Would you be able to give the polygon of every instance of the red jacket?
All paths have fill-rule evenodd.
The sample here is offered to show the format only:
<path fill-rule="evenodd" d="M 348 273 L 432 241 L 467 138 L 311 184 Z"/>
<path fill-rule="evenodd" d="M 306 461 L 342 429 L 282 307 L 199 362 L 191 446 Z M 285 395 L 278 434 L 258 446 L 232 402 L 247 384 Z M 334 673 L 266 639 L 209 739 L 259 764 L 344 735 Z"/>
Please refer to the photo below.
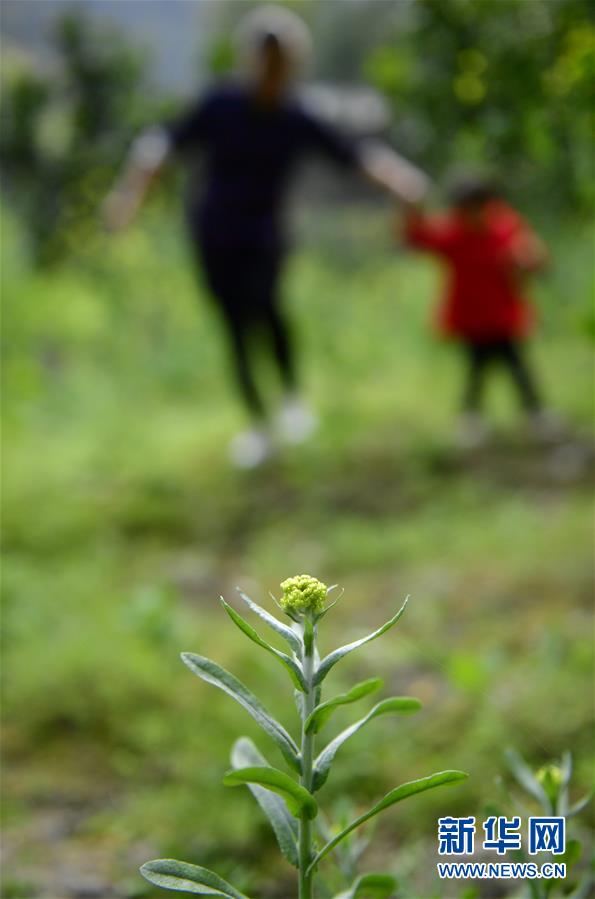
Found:
<path fill-rule="evenodd" d="M 531 233 L 522 218 L 510 207 L 499 201 L 493 201 L 483 210 L 481 226 L 474 225 L 457 210 L 438 216 L 427 217 L 422 214 L 411 213 L 406 226 L 406 240 L 409 245 L 438 255 L 444 260 L 447 270 L 447 283 L 444 297 L 438 311 L 438 326 L 443 333 L 478 342 L 522 337 L 530 332 L 534 321 L 533 308 L 522 295 L 520 287 L 521 276 L 514 264 L 513 252 L 519 241 Z"/>

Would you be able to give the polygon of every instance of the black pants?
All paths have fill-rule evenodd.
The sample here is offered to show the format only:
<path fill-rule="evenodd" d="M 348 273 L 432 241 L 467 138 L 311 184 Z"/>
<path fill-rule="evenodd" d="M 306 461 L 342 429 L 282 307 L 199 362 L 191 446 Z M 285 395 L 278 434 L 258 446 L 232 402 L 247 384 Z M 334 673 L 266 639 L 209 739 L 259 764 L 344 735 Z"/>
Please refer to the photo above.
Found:
<path fill-rule="evenodd" d="M 289 390 L 294 389 L 296 383 L 293 344 L 288 326 L 280 307 L 278 284 L 282 260 L 282 252 L 273 248 L 248 248 L 232 249 L 214 248 L 202 245 L 200 255 L 206 279 L 219 308 L 228 338 L 234 372 L 244 402 L 254 417 L 261 418 L 265 415 L 265 407 L 254 376 L 254 343 L 256 338 L 262 338 L 278 367 L 284 387 Z"/>
<path fill-rule="evenodd" d="M 481 405 L 486 374 L 489 368 L 496 364 L 504 366 L 508 371 L 518 392 L 521 403 L 528 412 L 538 411 L 541 406 L 539 394 L 519 342 L 506 339 L 487 342 L 466 342 L 465 347 L 468 362 L 467 379 L 463 400 L 464 409 L 471 412 L 478 411 Z"/>

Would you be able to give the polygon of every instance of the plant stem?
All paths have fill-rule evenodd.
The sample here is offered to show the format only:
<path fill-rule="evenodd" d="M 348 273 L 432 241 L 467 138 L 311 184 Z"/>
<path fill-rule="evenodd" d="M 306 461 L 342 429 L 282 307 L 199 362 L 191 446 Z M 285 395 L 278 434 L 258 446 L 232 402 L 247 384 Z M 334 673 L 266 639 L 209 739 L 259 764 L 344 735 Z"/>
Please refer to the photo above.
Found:
<path fill-rule="evenodd" d="M 315 630 L 314 637 L 310 646 L 306 644 L 303 665 L 303 670 L 306 687 L 302 707 L 301 760 L 302 766 L 301 785 L 310 791 L 312 787 L 314 747 L 314 732 L 306 733 L 304 726 L 305 721 L 315 707 L 315 695 L 316 689 L 313 685 L 315 642 Z M 299 825 L 299 899 L 313 899 L 312 884 L 312 873 L 306 873 L 312 858 L 312 822 L 305 815 L 300 818 Z"/>

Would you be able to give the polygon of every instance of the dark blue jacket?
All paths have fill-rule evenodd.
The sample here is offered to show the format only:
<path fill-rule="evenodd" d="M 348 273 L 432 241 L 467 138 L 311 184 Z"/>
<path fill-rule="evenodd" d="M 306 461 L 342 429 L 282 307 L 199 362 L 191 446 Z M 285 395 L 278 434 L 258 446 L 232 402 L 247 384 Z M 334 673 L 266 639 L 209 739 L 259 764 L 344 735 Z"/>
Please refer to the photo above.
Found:
<path fill-rule="evenodd" d="M 358 166 L 358 156 L 355 144 L 303 108 L 296 99 L 288 99 L 275 109 L 258 106 L 245 86 L 229 84 L 212 89 L 187 115 L 167 127 L 174 148 L 191 157 L 195 148 L 202 151 L 207 168 L 200 180 L 200 190 L 193 189 L 190 198 L 190 218 L 195 234 L 203 245 L 215 247 L 282 247 L 282 208 L 289 180 L 297 161 L 310 152 L 320 153 L 346 168 Z"/>

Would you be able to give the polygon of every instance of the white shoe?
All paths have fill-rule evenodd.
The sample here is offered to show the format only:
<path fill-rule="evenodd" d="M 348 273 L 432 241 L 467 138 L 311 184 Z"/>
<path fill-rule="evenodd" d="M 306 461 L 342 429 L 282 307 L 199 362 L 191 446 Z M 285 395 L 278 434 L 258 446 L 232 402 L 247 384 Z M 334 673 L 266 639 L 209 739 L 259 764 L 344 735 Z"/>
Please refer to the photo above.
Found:
<path fill-rule="evenodd" d="M 229 457 L 233 464 L 238 468 L 246 470 L 256 468 L 265 462 L 272 455 L 272 445 L 267 431 L 262 428 L 254 428 L 237 434 L 233 439 L 229 448 Z"/>
<path fill-rule="evenodd" d="M 541 410 L 532 414 L 529 419 L 529 427 L 531 435 L 536 439 L 543 442 L 550 442 L 558 439 L 564 435 L 564 423 L 556 414 L 548 410 Z"/>
<path fill-rule="evenodd" d="M 285 401 L 278 414 L 276 424 L 280 439 L 286 444 L 297 445 L 308 439 L 315 431 L 318 425 L 318 419 L 314 412 L 295 397 L 289 397 Z"/>
<path fill-rule="evenodd" d="M 552 447 L 547 465 L 547 469 L 552 477 L 559 483 L 570 483 L 575 482 L 589 472 L 592 460 L 592 455 L 590 447 L 586 445 L 568 443 Z"/>
<path fill-rule="evenodd" d="M 488 436 L 489 432 L 486 422 L 480 414 L 468 412 L 462 415 L 459 421 L 457 431 L 457 440 L 460 447 L 464 449 L 476 449 L 482 446 L 485 442 Z"/>

